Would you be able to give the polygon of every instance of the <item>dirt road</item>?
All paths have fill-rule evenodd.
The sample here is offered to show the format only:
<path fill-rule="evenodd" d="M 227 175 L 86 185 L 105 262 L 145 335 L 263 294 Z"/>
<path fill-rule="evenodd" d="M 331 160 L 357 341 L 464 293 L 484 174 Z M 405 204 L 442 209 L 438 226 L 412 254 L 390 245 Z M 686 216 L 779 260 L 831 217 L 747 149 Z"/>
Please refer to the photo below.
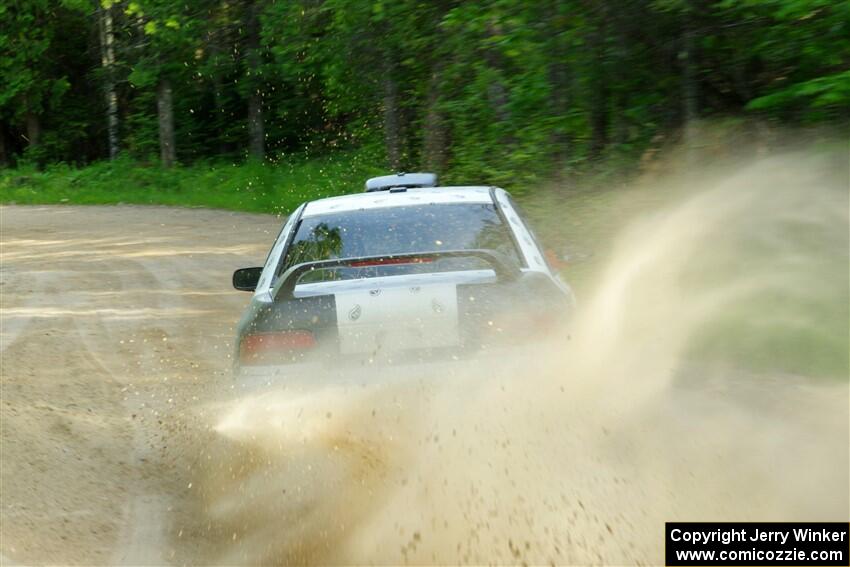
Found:
<path fill-rule="evenodd" d="M 190 432 L 191 408 L 226 389 L 234 325 L 248 297 L 229 288 L 232 269 L 261 263 L 281 223 L 276 217 L 209 211 L 143 207 L 6 207 L 0 208 L 2 232 L 2 275 L 0 281 L 2 321 L 2 452 L 0 478 L 2 485 L 2 554 L 10 563 L 159 564 L 182 561 L 181 552 L 171 543 L 183 537 L 173 524 L 182 499 L 192 498 L 193 466 L 199 452 L 188 448 L 198 439 Z"/>
<path fill-rule="evenodd" d="M 832 359 L 847 360 L 847 205 L 844 190 L 811 198 L 812 166 L 801 179 L 769 163 L 628 232 L 570 328 L 571 339 L 543 344 L 531 354 L 413 368 L 362 369 L 365 379 L 349 368 L 301 375 L 304 391 L 291 382 L 264 395 L 234 391 L 229 375 L 233 328 L 248 296 L 229 289 L 232 269 L 261 263 L 282 221 L 276 218 L 213 211 L 138 207 L 2 207 L 0 453 L 0 563 L 105 565 L 364 564 L 661 564 L 663 523 L 676 520 L 817 521 L 846 519 L 848 507 L 848 386 Z M 734 321 L 733 344 L 767 345 L 773 358 L 802 343 L 767 371 L 728 347 L 700 361 L 693 359 L 686 338 Z M 740 251 L 757 241 L 758 262 Z"/>

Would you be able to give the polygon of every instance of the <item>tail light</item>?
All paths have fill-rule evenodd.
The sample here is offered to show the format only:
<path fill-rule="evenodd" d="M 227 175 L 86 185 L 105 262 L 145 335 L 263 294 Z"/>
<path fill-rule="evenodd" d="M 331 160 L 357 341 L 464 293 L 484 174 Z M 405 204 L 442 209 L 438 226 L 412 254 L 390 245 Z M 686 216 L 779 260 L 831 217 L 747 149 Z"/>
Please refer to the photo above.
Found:
<path fill-rule="evenodd" d="M 368 267 L 388 265 L 416 264 L 429 263 L 434 261 L 433 257 L 424 256 L 422 257 L 388 258 L 384 258 L 372 260 L 355 261 L 350 263 L 350 267 Z"/>
<path fill-rule="evenodd" d="M 250 334 L 245 336 L 241 341 L 239 355 L 241 363 L 251 365 L 268 364 L 291 358 L 315 347 L 317 343 L 312 332 L 305 330 L 286 330 L 287 331 Z"/>

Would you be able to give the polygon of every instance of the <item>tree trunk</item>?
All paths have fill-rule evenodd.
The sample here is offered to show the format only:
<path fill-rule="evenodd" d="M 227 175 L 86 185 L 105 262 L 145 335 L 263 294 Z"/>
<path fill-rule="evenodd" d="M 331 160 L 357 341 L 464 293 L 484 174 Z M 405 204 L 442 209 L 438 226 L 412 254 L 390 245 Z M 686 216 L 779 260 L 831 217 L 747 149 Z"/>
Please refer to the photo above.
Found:
<path fill-rule="evenodd" d="M 219 40 L 215 35 L 209 38 L 211 58 L 215 63 L 212 70 L 212 83 L 214 94 L 215 117 L 214 126 L 216 129 L 216 134 L 218 153 L 223 156 L 229 151 L 225 142 L 224 131 L 223 127 L 225 122 L 225 107 L 222 95 L 223 86 L 221 78 L 220 65 L 219 58 L 221 51 L 219 44 Z"/>
<path fill-rule="evenodd" d="M 596 158 L 600 157 L 608 143 L 608 127 L 609 123 L 608 104 L 608 94 L 607 87 L 603 82 L 599 82 L 594 90 L 591 112 L 591 129 L 592 127 L 590 154 L 592 158 Z"/>
<path fill-rule="evenodd" d="M 566 122 L 570 102 L 571 78 L 567 62 L 568 54 L 565 35 L 567 26 L 564 22 L 567 16 L 561 13 L 561 7 L 563 3 L 559 0 L 551 0 L 547 7 L 551 50 L 550 62 L 548 66 L 548 75 L 550 87 L 550 95 L 549 99 L 550 111 L 557 120 L 557 124 L 551 135 L 552 143 L 552 154 L 556 167 L 563 167 L 569 157 L 572 142 L 570 138 Z"/>
<path fill-rule="evenodd" d="M 104 68 L 104 92 L 106 107 L 108 146 L 110 159 L 115 159 L 119 152 L 118 129 L 118 106 L 114 74 L 115 56 L 113 22 L 112 18 L 111 7 L 100 6 L 99 11 L 99 26 L 102 68 Z"/>
<path fill-rule="evenodd" d="M 260 76 L 261 72 L 260 39 L 260 21 L 259 17 L 261 9 L 259 2 L 253 2 L 249 8 L 249 14 L 247 27 L 248 37 L 248 51 L 247 55 L 250 93 L 248 99 L 249 109 L 249 147 L 250 155 L 256 159 L 263 160 L 265 156 L 265 135 Z"/>
<path fill-rule="evenodd" d="M 607 82 L 605 41 L 607 32 L 605 25 L 604 5 L 600 5 L 599 21 L 596 27 L 590 34 L 590 43 L 593 54 L 594 68 L 590 70 L 591 99 L 590 118 L 591 134 L 590 157 L 595 159 L 600 157 L 608 143 L 609 117 L 609 90 Z"/>
<path fill-rule="evenodd" d="M 620 145 L 626 144 L 630 141 L 629 120 L 630 90 L 624 78 L 630 75 L 630 62 L 628 56 L 631 50 L 628 41 L 630 31 L 628 18 L 630 14 L 625 14 L 621 11 L 617 11 L 612 19 L 613 31 L 617 51 L 613 58 L 614 67 L 609 74 L 621 78 L 616 83 L 616 89 L 613 94 L 613 124 L 612 128 L 614 143 Z"/>
<path fill-rule="evenodd" d="M 262 161 L 265 155 L 265 145 L 264 122 L 261 96 L 253 91 L 249 98 L 249 122 L 250 152 L 251 156 Z"/>
<path fill-rule="evenodd" d="M 690 165 L 696 161 L 695 146 L 697 137 L 698 103 L 697 65 L 695 49 L 696 45 L 696 32 L 694 28 L 692 5 L 689 1 L 683 13 L 682 40 L 682 49 L 680 56 L 682 63 L 682 103 L 683 125 L 683 141 L 688 161 Z"/>
<path fill-rule="evenodd" d="M 396 82 L 388 72 L 383 80 L 384 99 L 383 103 L 384 125 L 384 134 L 386 150 L 389 167 L 394 171 L 399 171 L 401 164 L 401 146 L 400 115 L 398 103 L 398 95 Z"/>
<path fill-rule="evenodd" d="M 26 114 L 26 126 L 28 142 L 29 142 L 29 147 L 36 148 L 40 143 L 41 127 L 39 116 L 35 112 L 28 110 Z"/>
<path fill-rule="evenodd" d="M 424 145 L 424 165 L 426 170 L 440 173 L 445 170 L 447 159 L 447 136 L 445 118 L 439 108 L 440 92 L 440 64 L 433 72 L 429 86 L 427 110 L 425 120 Z"/>
<path fill-rule="evenodd" d="M 223 86 L 217 71 L 214 71 L 213 84 L 215 92 L 215 106 L 216 124 L 223 126 L 223 123 L 225 115 L 225 109 L 221 93 Z M 216 133 L 218 152 L 222 156 L 228 153 L 224 129 L 217 129 Z"/>
<path fill-rule="evenodd" d="M 162 165 L 167 168 L 172 166 L 175 161 L 175 136 L 173 120 L 173 110 L 172 89 L 168 79 L 161 79 L 158 85 L 157 92 L 157 103 L 159 130 L 161 161 Z"/>
<path fill-rule="evenodd" d="M 509 129 L 509 123 L 511 120 L 511 114 L 509 106 L 509 94 L 506 87 L 501 78 L 504 67 L 503 58 L 496 48 L 489 47 L 484 50 L 483 57 L 488 66 L 500 76 L 489 83 L 487 87 L 487 97 L 490 105 L 497 120 Z M 498 34 L 493 23 L 487 25 L 487 35 L 489 39 Z M 504 142 L 510 142 L 512 137 L 509 132 L 505 138 Z"/>
<path fill-rule="evenodd" d="M 0 124 L 0 167 L 8 167 L 10 163 L 8 151 L 6 145 L 6 132 L 4 124 Z"/>

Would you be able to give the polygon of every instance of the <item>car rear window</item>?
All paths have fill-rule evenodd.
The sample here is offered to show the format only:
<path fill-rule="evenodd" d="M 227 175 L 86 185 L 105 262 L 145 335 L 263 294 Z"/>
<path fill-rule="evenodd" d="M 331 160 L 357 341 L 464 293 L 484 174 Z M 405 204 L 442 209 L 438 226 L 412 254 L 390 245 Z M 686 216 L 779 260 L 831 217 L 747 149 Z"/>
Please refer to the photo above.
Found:
<path fill-rule="evenodd" d="M 483 249 L 497 252 L 518 264 L 522 264 L 511 234 L 493 204 L 437 204 L 369 209 L 306 217 L 301 220 L 277 274 L 298 263 L 341 258 L 354 258 L 395 254 L 458 250 Z M 382 266 L 380 275 L 428 271 L 487 268 L 480 260 L 460 258 L 443 259 L 430 265 Z M 322 280 L 365 276 L 351 274 L 351 268 L 333 270 L 335 274 L 321 277 Z M 310 280 L 319 279 L 317 274 Z"/>

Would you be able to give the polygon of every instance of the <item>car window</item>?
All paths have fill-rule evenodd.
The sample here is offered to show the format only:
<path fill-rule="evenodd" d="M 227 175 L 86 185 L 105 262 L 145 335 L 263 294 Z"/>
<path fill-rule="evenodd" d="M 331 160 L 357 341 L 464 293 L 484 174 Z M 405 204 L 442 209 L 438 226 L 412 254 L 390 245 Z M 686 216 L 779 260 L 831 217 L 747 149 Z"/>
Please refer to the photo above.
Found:
<path fill-rule="evenodd" d="M 495 251 L 520 264 L 521 258 L 516 249 L 509 230 L 492 204 L 434 204 L 350 211 L 302 218 L 278 273 L 295 264 L 329 259 L 350 258 L 396 254 L 456 250 L 483 249 Z M 446 258 L 424 264 L 417 264 L 368 267 L 369 273 L 376 275 L 490 268 L 482 260 L 471 258 Z M 337 268 L 326 274 L 313 273 L 301 281 L 369 277 L 357 268 Z"/>
<path fill-rule="evenodd" d="M 280 231 L 271 249 L 270 249 L 264 264 L 264 269 L 260 280 L 257 285 L 257 290 L 262 290 L 268 285 L 272 283 L 273 275 L 275 272 L 275 266 L 282 249 L 298 218 L 300 218 L 301 211 L 304 205 L 302 204 L 289 216 Z"/>

